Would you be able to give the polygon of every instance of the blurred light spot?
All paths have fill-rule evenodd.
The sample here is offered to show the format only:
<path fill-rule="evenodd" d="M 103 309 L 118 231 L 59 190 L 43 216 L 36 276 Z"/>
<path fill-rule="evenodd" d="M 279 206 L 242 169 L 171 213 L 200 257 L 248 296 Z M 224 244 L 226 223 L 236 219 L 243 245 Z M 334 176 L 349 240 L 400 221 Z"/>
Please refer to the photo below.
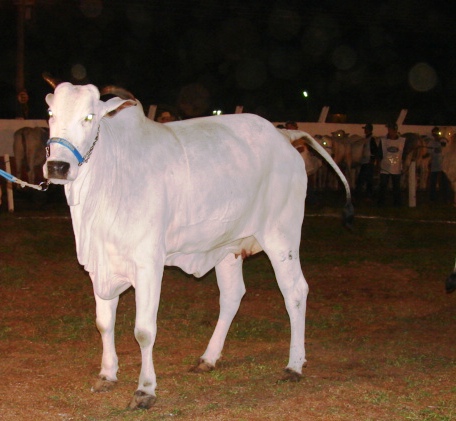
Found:
<path fill-rule="evenodd" d="M 221 24 L 218 34 L 218 40 L 220 51 L 224 57 L 224 58 L 237 61 L 243 57 L 250 57 L 252 53 L 256 51 L 258 47 L 261 38 L 254 25 L 249 20 L 241 18 L 235 18 L 231 19 L 228 19 Z"/>
<path fill-rule="evenodd" d="M 87 74 L 85 67 L 81 64 L 76 64 L 72 66 L 71 71 L 72 77 L 77 80 L 82 80 L 86 78 Z"/>
<path fill-rule="evenodd" d="M 246 59 L 238 63 L 236 70 L 236 80 L 240 88 L 251 90 L 258 89 L 266 82 L 267 78 L 267 73 L 265 64 L 261 61 L 257 59 Z"/>
<path fill-rule="evenodd" d="M 436 73 L 433 67 L 426 63 L 421 62 L 414 65 L 410 70 L 408 76 L 409 83 L 411 87 L 415 90 L 420 92 L 424 92 L 428 91 L 432 89 L 436 86 L 438 78 Z"/>
<path fill-rule="evenodd" d="M 208 90 L 202 85 L 198 83 L 195 83 L 184 86 L 180 91 L 177 102 L 179 108 L 185 117 L 195 117 L 200 116 L 207 112 L 209 106 L 210 100 L 210 94 Z"/>
<path fill-rule="evenodd" d="M 144 5 L 140 4 L 128 4 L 126 11 L 126 16 L 131 24 L 131 28 L 133 33 L 140 38 L 147 38 L 152 30 L 152 26 L 150 14 L 146 10 Z"/>
<path fill-rule="evenodd" d="M 384 81 L 386 85 L 390 87 L 394 87 L 406 82 L 405 81 L 407 76 L 405 70 L 400 65 L 395 63 L 391 63 L 385 67 L 384 72 Z"/>
<path fill-rule="evenodd" d="M 384 29 L 378 24 L 373 23 L 369 25 L 368 32 L 368 45 L 369 45 L 371 49 L 379 48 L 387 42 L 386 37 L 386 35 Z"/>
<path fill-rule="evenodd" d="M 278 8 L 279 9 L 274 9 L 269 18 L 268 27 L 269 25 L 269 33 L 277 39 L 282 40 L 289 40 L 297 36 L 301 28 L 301 19 L 298 13 L 292 11 Z"/>
<path fill-rule="evenodd" d="M 301 41 L 304 53 L 316 58 L 317 57 L 323 56 L 328 49 L 332 41 L 340 36 L 340 32 L 338 24 L 332 16 L 324 15 L 320 15 L 315 18 L 308 27 L 303 36 Z"/>
<path fill-rule="evenodd" d="M 340 70 L 348 70 L 353 67 L 356 63 L 357 59 L 357 55 L 355 51 L 350 46 L 346 45 L 341 45 L 334 50 L 332 54 L 332 61 L 335 67 Z"/>
<path fill-rule="evenodd" d="M 278 49 L 278 48 L 269 52 L 268 61 L 269 69 L 274 76 L 281 79 L 293 79 L 298 77 L 303 67 L 304 60 L 303 55 L 301 51 L 296 49 Z"/>
<path fill-rule="evenodd" d="M 182 36 L 178 53 L 183 66 L 190 67 L 199 70 L 204 70 L 206 65 L 215 61 L 215 43 L 212 35 L 208 31 L 204 31 L 198 28 L 192 27 Z"/>
<path fill-rule="evenodd" d="M 81 0 L 80 5 L 81 12 L 87 17 L 89 18 L 93 18 L 97 17 L 102 13 L 103 7 L 102 0 Z"/>
<path fill-rule="evenodd" d="M 87 49 L 88 51 L 92 50 L 92 51 L 97 49 L 101 47 L 103 39 L 103 34 L 99 27 L 95 25 L 91 25 L 84 28 L 81 28 L 79 33 L 81 41 L 83 48 Z"/>

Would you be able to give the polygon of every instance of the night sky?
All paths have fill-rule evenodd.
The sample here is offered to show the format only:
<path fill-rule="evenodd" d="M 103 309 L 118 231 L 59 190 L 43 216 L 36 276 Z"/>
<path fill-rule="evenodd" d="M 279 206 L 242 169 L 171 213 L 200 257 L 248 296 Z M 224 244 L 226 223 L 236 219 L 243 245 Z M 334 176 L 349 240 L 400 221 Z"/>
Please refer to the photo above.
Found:
<path fill-rule="evenodd" d="M 456 125 L 456 7 L 453 1 L 409 0 L 374 1 L 303 0 L 297 1 L 199 0 L 35 0 L 25 27 L 25 86 L 29 95 L 29 118 L 46 118 L 45 94 L 52 91 L 40 76 L 45 70 L 57 78 L 79 84 L 92 83 L 99 87 L 114 84 L 127 88 L 143 103 L 146 112 L 149 104 L 172 108 L 184 118 L 211 114 L 215 108 L 231 114 L 237 105 L 244 105 L 244 111 L 259 114 L 273 121 L 316 121 L 324 104 L 330 106 L 330 114 L 343 114 L 349 123 L 381 123 L 395 119 L 402 108 L 409 109 L 406 124 Z M 17 113 L 16 96 L 17 9 L 12 0 L 0 0 L 0 37 L 2 52 L 0 64 L 0 118 L 15 118 Z M 310 96 L 306 99 L 302 94 L 305 89 Z"/>

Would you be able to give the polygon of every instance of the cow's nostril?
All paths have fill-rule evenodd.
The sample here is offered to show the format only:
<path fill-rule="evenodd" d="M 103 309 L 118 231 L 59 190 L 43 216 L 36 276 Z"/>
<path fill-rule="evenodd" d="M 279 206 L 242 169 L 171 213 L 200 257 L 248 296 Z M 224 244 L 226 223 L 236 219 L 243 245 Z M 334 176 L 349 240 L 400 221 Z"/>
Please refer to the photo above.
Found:
<path fill-rule="evenodd" d="M 62 161 L 47 161 L 48 178 L 66 179 L 70 166 L 70 164 L 66 162 Z"/>

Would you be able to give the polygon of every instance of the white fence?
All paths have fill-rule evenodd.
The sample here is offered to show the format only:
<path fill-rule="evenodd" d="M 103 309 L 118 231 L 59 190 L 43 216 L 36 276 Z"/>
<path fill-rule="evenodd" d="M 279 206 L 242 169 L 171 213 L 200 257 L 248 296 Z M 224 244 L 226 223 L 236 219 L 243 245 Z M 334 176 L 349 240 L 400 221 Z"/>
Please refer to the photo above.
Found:
<path fill-rule="evenodd" d="M 357 135 L 364 136 L 363 124 L 328 123 L 310 122 L 297 122 L 299 130 L 305 131 L 313 136 L 316 135 L 331 135 L 331 133 L 338 130 L 342 130 L 349 135 L 353 134 Z M 431 131 L 434 126 L 412 125 L 398 125 L 399 133 L 416 133 L 420 135 L 425 135 L 431 137 Z M 375 137 L 386 136 L 387 133 L 386 124 L 373 124 L 373 133 Z M 454 126 L 441 126 L 440 128 L 445 136 L 447 132 L 454 133 Z M 285 122 L 275 122 L 274 125 L 283 124 Z"/>
<path fill-rule="evenodd" d="M 13 147 L 13 135 L 15 131 L 25 126 L 34 127 L 48 127 L 47 120 L 24 120 L 16 119 L 12 120 L 0 119 L 0 156 L 9 155 L 10 157 L 14 156 Z M 297 122 L 299 130 L 302 130 L 312 135 L 329 135 L 338 130 L 344 130 L 346 134 L 364 135 L 363 124 L 330 123 L 312 122 Z M 399 133 L 415 133 L 431 137 L 431 131 L 434 126 L 410 125 L 399 125 Z M 373 124 L 373 132 L 374 136 L 382 136 L 386 135 L 386 129 L 385 124 Z M 443 136 L 448 136 L 454 133 L 454 128 L 449 126 L 440 127 L 443 132 Z M 1 194 L 1 182 L 6 180 L 0 179 L 0 196 Z M 275 122 L 274 125 L 283 124 L 283 122 Z"/>
<path fill-rule="evenodd" d="M 0 119 L 0 156 L 6 154 L 13 155 L 13 135 L 15 131 L 24 126 L 37 127 L 48 127 L 47 120 L 12 120 Z M 327 123 L 311 122 L 298 122 L 298 128 L 312 135 L 328 135 L 338 130 L 343 130 L 349 134 L 365 135 L 362 128 L 364 124 Z M 417 133 L 421 135 L 431 136 L 431 131 L 434 126 L 408 125 L 399 125 L 399 132 L 404 133 Z M 382 136 L 386 135 L 386 129 L 385 124 L 373 124 L 374 130 L 374 136 Z M 441 127 L 445 136 L 445 131 L 454 131 L 453 127 Z M 283 124 L 283 122 L 275 122 L 274 125 Z"/>

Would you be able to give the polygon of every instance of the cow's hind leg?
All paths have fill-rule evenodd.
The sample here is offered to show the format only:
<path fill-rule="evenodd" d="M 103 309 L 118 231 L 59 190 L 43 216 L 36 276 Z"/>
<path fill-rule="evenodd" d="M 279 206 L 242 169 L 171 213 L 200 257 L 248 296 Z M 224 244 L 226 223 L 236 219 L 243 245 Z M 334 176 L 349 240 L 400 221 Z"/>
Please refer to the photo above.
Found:
<path fill-rule="evenodd" d="M 246 291 L 242 273 L 242 266 L 243 260 L 241 256 L 235 257 L 234 254 L 230 254 L 215 267 L 218 285 L 220 292 L 220 312 L 218 321 L 216 327 L 205 352 L 200 359 L 198 364 L 189 371 L 195 372 L 204 372 L 211 371 L 220 357 L 230 325 L 239 308 L 241 300 Z"/>
<path fill-rule="evenodd" d="M 118 359 L 115 348 L 114 332 L 116 313 L 119 297 L 117 297 L 111 300 L 102 300 L 95 292 L 96 310 L 96 324 L 102 338 L 103 350 L 101 368 L 98 380 L 92 388 L 92 392 L 105 392 L 111 390 L 115 385 L 117 381 Z"/>
<path fill-rule="evenodd" d="M 289 360 L 284 377 L 280 380 L 289 381 L 299 381 L 302 375 L 302 367 L 306 364 L 304 343 L 305 331 L 305 324 L 306 304 L 308 292 L 308 285 L 303 275 L 300 263 L 299 252 L 299 248 L 297 247 L 285 247 L 278 251 L 275 247 L 272 249 L 267 247 L 263 248 L 270 259 L 273 266 L 279 287 L 283 295 L 287 311 L 290 319 L 291 333 Z"/>

